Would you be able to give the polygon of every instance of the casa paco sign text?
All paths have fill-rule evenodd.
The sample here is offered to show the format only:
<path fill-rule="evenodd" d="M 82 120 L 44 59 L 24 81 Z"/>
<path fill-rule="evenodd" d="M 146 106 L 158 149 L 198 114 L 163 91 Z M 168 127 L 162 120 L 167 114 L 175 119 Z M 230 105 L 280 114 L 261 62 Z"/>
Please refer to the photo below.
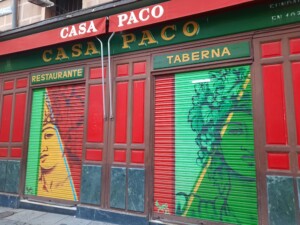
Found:
<path fill-rule="evenodd" d="M 1 42 L 0 45 L 2 55 L 23 51 L 30 50 L 41 47 L 48 46 L 74 40 L 86 38 L 106 33 L 106 18 L 99 18 L 92 20 L 83 22 L 67 26 L 54 29 L 53 30 L 45 31 L 22 37 Z M 24 45 L 23 43 L 29 43 L 28 45 Z"/>
<path fill-rule="evenodd" d="M 155 6 L 142 8 L 137 14 L 133 11 L 131 11 L 118 15 L 118 26 L 119 28 L 124 27 L 124 25 L 138 24 L 140 22 L 145 22 L 149 20 L 162 18 L 161 17 L 163 16 L 165 11 L 163 6 L 161 5 L 153 5 Z M 85 22 L 78 24 L 65 27 L 62 28 L 60 32 L 60 38 L 65 39 L 69 37 L 74 37 L 86 34 L 87 33 L 97 33 L 98 31 L 92 19 L 91 21 Z"/>
<path fill-rule="evenodd" d="M 118 15 L 119 21 L 118 26 L 123 28 L 124 24 L 128 24 L 127 25 L 138 23 L 141 21 L 144 22 L 149 20 L 150 19 L 156 19 L 161 18 L 164 14 L 164 9 L 162 5 L 154 5 L 156 6 L 142 8 L 139 12 L 137 16 L 134 11 L 131 11 Z M 65 39 L 79 36 L 83 36 L 86 34 L 97 34 L 98 31 L 93 20 L 89 21 L 88 21 L 81 23 L 72 25 L 61 28 L 59 34 L 60 38 Z"/>
<path fill-rule="evenodd" d="M 142 48 L 143 46 L 154 47 L 159 44 L 163 44 L 160 41 L 167 43 L 175 39 L 179 36 L 179 32 L 181 32 L 185 38 L 192 38 L 199 35 L 200 27 L 199 23 L 193 20 L 185 22 L 179 30 L 176 24 L 172 24 L 164 26 L 161 28 L 159 37 L 154 35 L 151 30 L 146 29 L 141 31 L 140 35 L 131 32 L 129 33 L 120 34 L 122 41 L 119 43 L 123 45 L 119 47 L 124 50 L 128 50 L 135 46 Z M 59 46 L 56 48 L 47 49 L 43 50 L 42 54 L 42 58 L 43 62 L 47 63 L 68 61 L 71 59 L 75 59 L 81 57 L 87 57 L 100 54 L 100 50 L 98 49 L 93 41 L 86 41 L 88 42 L 77 43 L 73 44 L 70 51 L 63 46 Z"/>
<path fill-rule="evenodd" d="M 187 0 L 184 7 L 182 7 L 182 0 L 168 0 L 170 1 L 165 1 L 159 4 L 152 5 L 138 9 L 133 10 L 109 16 L 109 32 L 115 32 L 122 31 L 130 29 L 148 25 L 156 23 L 180 18 L 218 9 L 247 2 L 254 1 L 252 0 L 237 0 L 233 1 L 219 0 L 215 0 L 208 4 L 204 1 L 194 0 Z"/>
<path fill-rule="evenodd" d="M 73 37 L 80 36 L 91 33 L 96 33 L 98 32 L 97 28 L 96 28 L 93 20 L 90 21 L 81 23 L 74 25 L 64 27 L 60 30 L 59 35 L 60 33 L 60 38 L 64 39 Z"/>
<path fill-rule="evenodd" d="M 128 25 L 138 23 L 141 21 L 144 22 L 149 20 L 150 19 L 157 19 L 162 17 L 164 13 L 164 9 L 162 5 L 155 5 L 155 6 L 143 8 L 139 11 L 138 15 L 136 15 L 134 11 L 127 12 L 122 14 L 118 15 L 119 21 L 118 27 L 123 27 L 125 23 L 126 24 Z M 93 20 L 89 21 L 88 21 L 81 23 L 72 25 L 61 28 L 59 34 L 60 38 L 65 39 L 79 36 L 83 36 L 86 34 L 93 34 L 91 33 L 97 34 L 98 31 Z"/>
<path fill-rule="evenodd" d="M 125 25 L 137 24 L 141 22 L 146 22 L 150 20 L 153 20 L 161 18 L 164 14 L 165 10 L 163 6 L 161 5 L 153 5 L 155 6 L 147 7 L 143 8 L 137 12 L 133 11 L 131 11 L 117 15 L 118 19 L 118 28 L 122 28 Z"/>

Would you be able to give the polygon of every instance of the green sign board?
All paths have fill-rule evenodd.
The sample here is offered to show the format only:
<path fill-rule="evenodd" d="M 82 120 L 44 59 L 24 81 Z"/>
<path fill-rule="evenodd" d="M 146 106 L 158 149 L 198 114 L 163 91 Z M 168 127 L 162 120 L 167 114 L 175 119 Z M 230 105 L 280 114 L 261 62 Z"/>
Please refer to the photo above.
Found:
<path fill-rule="evenodd" d="M 285 25 L 300 22 L 300 0 L 273 0 L 268 2 L 255 1 L 255 4 L 249 5 L 241 5 L 238 9 L 237 7 L 230 9 L 220 10 L 205 14 L 183 19 L 176 21 L 168 21 L 158 25 L 154 25 L 150 27 L 143 27 L 139 29 L 121 32 L 115 35 L 112 39 L 111 43 L 112 49 L 112 55 L 140 50 L 144 50 L 164 46 L 207 39 L 217 37 L 273 27 Z"/>
<path fill-rule="evenodd" d="M 196 50 L 185 51 L 155 56 L 153 66 L 154 70 L 159 69 L 178 66 L 182 66 L 186 65 L 203 63 L 231 59 L 249 57 L 250 55 L 250 47 L 249 42 L 241 42 L 239 43 L 235 43 L 204 48 L 194 49 Z"/>
<path fill-rule="evenodd" d="M 57 82 L 67 80 L 71 80 L 84 78 L 84 69 L 83 67 L 81 68 L 75 68 L 64 70 L 55 71 L 39 73 L 35 73 L 31 75 L 31 84 L 34 85 L 46 83 Z"/>
<path fill-rule="evenodd" d="M 250 5 L 241 5 L 241 7 L 224 10 L 219 10 L 206 14 L 202 14 L 186 19 L 186 18 L 176 21 L 169 21 L 162 23 L 127 31 L 116 33 L 111 40 L 111 55 L 120 54 L 129 52 L 154 48 L 216 37 L 267 28 L 300 22 L 300 0 L 294 0 L 292 1 L 274 0 L 269 2 L 260 2 Z M 100 44 L 96 38 L 90 38 L 84 40 L 61 44 L 40 49 L 8 55 L 0 57 L 0 73 L 56 64 L 76 61 L 80 60 L 100 57 Z M 101 37 L 103 44 L 107 42 L 109 36 L 108 34 Z M 104 44 L 104 54 L 107 55 L 107 45 Z"/>

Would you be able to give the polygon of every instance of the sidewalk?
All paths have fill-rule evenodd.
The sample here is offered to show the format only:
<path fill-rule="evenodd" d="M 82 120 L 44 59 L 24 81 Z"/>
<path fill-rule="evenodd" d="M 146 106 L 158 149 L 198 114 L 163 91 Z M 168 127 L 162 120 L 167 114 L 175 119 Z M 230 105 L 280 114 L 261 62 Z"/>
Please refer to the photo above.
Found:
<path fill-rule="evenodd" d="M 31 210 L 24 209 L 18 208 L 20 209 L 14 209 L 10 208 L 0 207 L 0 225 L 114 225 L 114 224 L 88 220 L 83 219 L 79 219 L 75 217 L 66 215 L 50 213 Z"/>

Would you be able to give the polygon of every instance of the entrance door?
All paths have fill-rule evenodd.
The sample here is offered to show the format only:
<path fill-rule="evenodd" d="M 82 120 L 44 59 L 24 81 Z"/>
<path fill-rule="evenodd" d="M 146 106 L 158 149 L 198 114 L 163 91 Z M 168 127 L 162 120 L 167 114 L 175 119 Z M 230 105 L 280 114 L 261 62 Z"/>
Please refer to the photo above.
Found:
<path fill-rule="evenodd" d="M 82 158 L 82 149 L 84 122 L 85 84 L 72 85 L 43 88 L 33 90 L 31 117 L 29 135 L 28 157 L 27 162 L 25 190 L 25 195 L 34 196 L 49 199 L 57 199 L 62 200 L 77 201 L 80 197 L 81 164 Z"/>
<path fill-rule="evenodd" d="M 254 65 L 256 77 L 255 76 L 256 91 L 255 96 L 257 117 L 256 124 L 258 134 L 257 137 L 257 144 L 259 151 L 261 175 L 260 189 L 261 195 L 260 199 L 261 215 L 264 224 L 300 224 L 300 152 L 300 38 L 300 29 L 282 29 L 272 33 L 257 35 L 254 38 L 254 50 L 255 58 Z"/>
<path fill-rule="evenodd" d="M 254 151 L 254 140 L 252 106 L 252 96 L 250 66 L 233 67 L 191 72 L 157 77 L 155 83 L 154 164 L 154 218 L 173 220 L 186 222 L 199 223 L 199 220 L 214 223 L 253 225 L 258 223 L 257 207 L 256 174 Z"/>
<path fill-rule="evenodd" d="M 101 67 L 90 67 L 90 77 L 88 83 L 88 91 L 87 134 L 85 146 L 86 147 L 85 158 L 83 168 L 83 184 L 81 202 L 98 206 L 103 208 L 123 211 L 135 213 L 142 213 L 146 212 L 145 189 L 146 191 L 146 172 L 145 168 L 146 160 L 149 148 L 149 133 L 147 129 L 149 118 L 149 110 L 150 104 L 146 104 L 149 98 L 149 73 L 147 68 L 149 64 L 146 59 L 133 59 L 129 60 L 119 61 L 114 62 L 112 70 L 112 91 L 110 94 L 109 85 L 109 76 L 105 72 L 105 95 L 103 104 Z"/>
<path fill-rule="evenodd" d="M 149 148 L 149 134 L 148 130 L 149 126 L 149 93 L 149 86 L 146 60 L 139 59 L 125 62 L 116 62 L 115 66 L 114 101 L 113 117 L 111 124 L 109 147 L 109 192 L 107 206 L 110 208 L 134 212 L 145 213 L 145 193 L 146 173 L 145 168 L 146 160 Z"/>

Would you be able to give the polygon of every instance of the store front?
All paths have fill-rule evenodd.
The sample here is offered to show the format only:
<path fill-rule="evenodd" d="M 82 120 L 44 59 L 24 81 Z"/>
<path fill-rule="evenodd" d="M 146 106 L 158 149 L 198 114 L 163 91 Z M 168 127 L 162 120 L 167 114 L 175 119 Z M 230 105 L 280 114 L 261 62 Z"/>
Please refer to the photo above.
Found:
<path fill-rule="evenodd" d="M 168 21 L 158 21 L 141 26 L 125 21 L 125 17 L 111 16 L 109 29 L 112 33 L 73 39 L 68 42 L 56 43 L 40 48 L 0 57 L 0 96 L 2 100 L 0 106 L 0 173 L 0 199 L 15 197 L 15 208 L 25 200 L 75 206 L 78 217 L 132 225 L 168 223 L 213 224 L 299 224 L 299 218 L 299 122 L 298 89 L 300 65 L 300 33 L 299 18 L 300 3 L 296 1 L 278 2 L 242 5 Z M 116 18 L 124 18 L 120 28 Z"/>
<path fill-rule="evenodd" d="M 145 224 L 145 213 L 147 209 L 145 192 L 146 186 L 145 160 L 149 152 L 149 133 L 146 129 L 149 119 L 149 74 L 147 70 L 149 63 L 147 58 L 143 59 L 139 58 L 135 60 L 117 61 L 113 64 L 114 71 L 112 87 L 110 90 L 107 67 L 99 67 L 99 60 L 89 60 L 79 65 L 73 64 L 66 68 L 59 65 L 52 66 L 50 70 L 44 70 L 36 69 L 34 73 L 29 73 L 31 99 L 28 149 L 26 168 L 23 172 L 25 186 L 23 198 L 33 202 L 41 202 L 77 206 L 77 212 L 78 216 L 84 217 L 83 213 L 86 207 L 96 207 L 114 212 L 127 212 L 140 214 L 136 219 L 129 216 L 121 219 L 126 221 L 128 218 L 137 224 Z M 121 217 L 115 217 L 117 222 Z"/>

